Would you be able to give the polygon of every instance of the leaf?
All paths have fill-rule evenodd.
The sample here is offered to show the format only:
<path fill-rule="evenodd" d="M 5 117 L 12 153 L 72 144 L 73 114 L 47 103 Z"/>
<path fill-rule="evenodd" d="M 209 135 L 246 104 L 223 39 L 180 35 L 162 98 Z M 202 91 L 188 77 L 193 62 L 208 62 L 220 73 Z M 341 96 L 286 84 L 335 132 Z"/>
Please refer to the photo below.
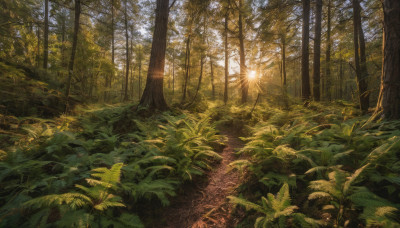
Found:
<path fill-rule="evenodd" d="M 231 201 L 229 202 L 235 205 L 239 205 L 244 206 L 246 210 L 251 210 L 251 209 L 255 210 L 259 212 L 263 212 L 263 208 L 260 206 L 244 199 L 238 197 L 232 196 L 228 196 L 227 198 Z"/>

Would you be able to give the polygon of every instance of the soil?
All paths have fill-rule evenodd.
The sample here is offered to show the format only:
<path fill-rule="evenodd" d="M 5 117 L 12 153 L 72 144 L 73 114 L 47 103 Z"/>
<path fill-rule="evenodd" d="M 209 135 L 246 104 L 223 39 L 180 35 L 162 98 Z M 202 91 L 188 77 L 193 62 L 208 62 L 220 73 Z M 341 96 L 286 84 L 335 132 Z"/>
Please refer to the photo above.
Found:
<path fill-rule="evenodd" d="M 233 227 L 238 223 L 239 218 L 235 218 L 232 214 L 233 206 L 228 203 L 227 196 L 235 194 L 235 190 L 241 182 L 240 175 L 236 172 L 227 172 L 229 169 L 228 165 L 237 159 L 235 152 L 239 149 L 243 147 L 243 142 L 232 131 L 226 130 L 221 133 L 227 136 L 227 145 L 221 153 L 222 159 L 221 163 L 216 166 L 208 175 L 208 181 L 199 184 L 195 186 L 184 188 L 184 192 L 175 199 L 169 207 L 165 208 L 164 213 L 160 219 L 164 224 L 160 227 L 171 228 L 203 228 L 210 227 L 214 228 Z"/>

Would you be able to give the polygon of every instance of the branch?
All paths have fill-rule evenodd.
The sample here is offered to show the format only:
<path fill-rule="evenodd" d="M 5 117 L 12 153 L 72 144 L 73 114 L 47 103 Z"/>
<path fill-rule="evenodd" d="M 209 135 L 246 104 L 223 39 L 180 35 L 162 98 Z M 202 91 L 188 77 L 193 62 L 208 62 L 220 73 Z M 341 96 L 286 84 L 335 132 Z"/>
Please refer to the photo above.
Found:
<path fill-rule="evenodd" d="M 173 1 L 169 7 L 168 9 L 170 10 L 174 5 L 176 2 L 176 0 L 173 0 Z"/>

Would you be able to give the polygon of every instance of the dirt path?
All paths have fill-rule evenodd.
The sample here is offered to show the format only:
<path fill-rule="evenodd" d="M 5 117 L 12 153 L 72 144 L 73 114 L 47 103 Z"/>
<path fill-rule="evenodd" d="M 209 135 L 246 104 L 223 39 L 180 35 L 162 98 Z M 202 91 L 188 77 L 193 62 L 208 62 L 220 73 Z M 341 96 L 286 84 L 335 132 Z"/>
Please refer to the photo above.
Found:
<path fill-rule="evenodd" d="M 231 227 L 236 223 L 235 218 L 231 217 L 232 206 L 228 202 L 226 197 L 234 193 L 235 188 L 240 184 L 240 179 L 237 172 L 231 172 L 227 173 L 228 165 L 236 159 L 235 153 L 236 149 L 242 148 L 243 144 L 238 137 L 227 131 L 222 131 L 222 133 L 228 137 L 227 145 L 221 154 L 223 158 L 221 162 L 208 176 L 208 182 L 187 190 L 173 202 L 171 206 L 167 208 L 166 212 L 163 217 L 169 219 L 163 227 L 170 228 L 180 228 Z"/>

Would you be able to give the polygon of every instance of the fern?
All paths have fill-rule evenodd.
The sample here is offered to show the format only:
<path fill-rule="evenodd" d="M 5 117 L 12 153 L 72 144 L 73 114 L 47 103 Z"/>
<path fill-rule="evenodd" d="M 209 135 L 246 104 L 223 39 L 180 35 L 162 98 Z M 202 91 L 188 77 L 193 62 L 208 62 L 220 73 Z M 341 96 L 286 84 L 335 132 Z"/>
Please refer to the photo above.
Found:
<path fill-rule="evenodd" d="M 341 170 L 337 169 L 329 174 L 329 180 L 318 180 L 310 182 L 309 186 L 314 192 L 310 194 L 308 198 L 309 200 L 324 199 L 328 199 L 331 205 L 335 206 L 336 219 L 333 224 L 337 226 L 340 225 L 346 221 L 342 218 L 351 207 L 350 204 L 351 195 L 357 188 L 353 186 L 359 178 L 362 173 L 368 166 L 368 164 L 356 170 L 350 177 L 346 172 Z M 325 205 L 324 208 L 329 211 L 332 207 Z"/>
<path fill-rule="evenodd" d="M 67 193 L 57 195 L 59 194 L 48 195 L 40 197 L 35 198 L 26 202 L 23 207 L 44 208 L 48 208 L 65 204 L 67 205 L 73 210 L 84 207 L 90 205 L 92 201 L 91 198 L 83 194 L 79 193 Z"/>
<path fill-rule="evenodd" d="M 289 185 L 286 183 L 284 183 L 276 196 L 270 193 L 267 194 L 267 197 L 261 197 L 261 205 L 255 204 L 244 199 L 232 196 L 229 196 L 230 202 L 235 205 L 239 205 L 244 206 L 247 211 L 254 210 L 264 215 L 257 218 L 255 222 L 254 227 L 274 227 L 278 225 L 278 227 L 285 227 L 287 226 L 286 222 L 288 218 L 292 218 L 298 223 L 310 226 L 316 224 L 312 219 L 308 218 L 302 214 L 293 212 L 299 208 L 291 204 L 290 196 L 289 191 Z"/>
<path fill-rule="evenodd" d="M 366 220 L 367 226 L 376 226 L 391 227 L 400 226 L 399 221 L 394 218 L 398 217 L 400 205 L 393 204 L 369 191 L 366 187 L 358 187 L 354 193 L 349 197 L 352 202 L 357 206 L 363 208 L 363 212 L 360 217 Z"/>
<path fill-rule="evenodd" d="M 117 163 L 109 169 L 105 168 L 97 168 L 92 170 L 92 176 L 99 179 L 85 179 L 91 187 L 87 187 L 80 185 L 74 185 L 84 193 L 79 193 L 73 192 L 61 194 L 55 194 L 38 197 L 30 200 L 23 204 L 23 207 L 28 208 L 48 208 L 57 207 L 62 209 L 62 205 L 66 205 L 73 211 L 80 209 L 94 210 L 99 211 L 104 211 L 109 208 L 118 207 L 126 207 L 121 201 L 120 197 L 112 194 L 110 190 L 116 190 L 120 180 L 121 169 L 123 165 L 122 163 Z M 84 224 L 84 219 L 80 218 L 79 221 L 81 227 L 85 224 L 90 224 L 90 216 L 92 215 L 86 213 L 87 220 Z M 59 222 L 61 226 L 65 226 L 66 223 L 70 225 L 76 224 L 77 221 L 64 220 Z M 73 213 L 68 214 L 75 218 L 79 214 Z M 68 220 L 71 217 L 67 217 Z"/>

